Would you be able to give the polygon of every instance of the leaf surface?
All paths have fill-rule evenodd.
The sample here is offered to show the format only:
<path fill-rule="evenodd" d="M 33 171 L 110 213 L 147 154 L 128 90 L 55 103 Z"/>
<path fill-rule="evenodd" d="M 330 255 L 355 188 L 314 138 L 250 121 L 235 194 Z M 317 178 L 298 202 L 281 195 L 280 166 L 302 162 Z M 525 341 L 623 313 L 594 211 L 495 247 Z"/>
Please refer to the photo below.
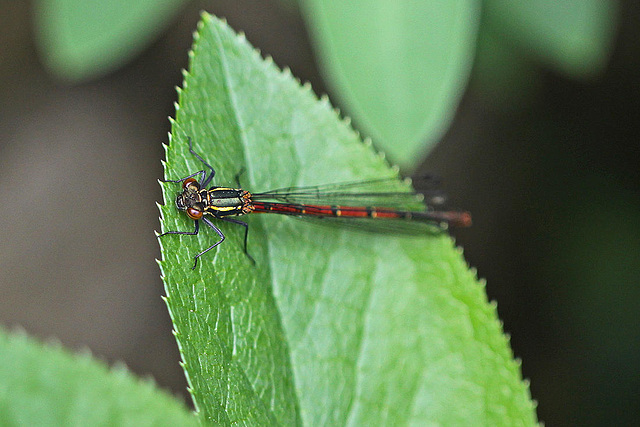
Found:
<path fill-rule="evenodd" d="M 440 139 L 449 126 L 467 82 L 475 53 L 475 43 L 479 22 L 480 2 L 476 0 L 455 0 L 434 2 L 403 0 L 394 1 L 378 0 L 357 0 L 345 2 L 329 2 L 322 0 L 304 0 L 301 4 L 324 70 L 324 74 L 348 113 L 392 160 L 407 170 L 415 168 L 434 144 Z"/>
<path fill-rule="evenodd" d="M 217 233 L 203 225 L 199 236 L 161 236 L 162 256 L 161 264 L 168 302 L 193 397 L 202 419 L 228 424 L 237 422 L 321 425 L 424 424 L 467 425 L 535 425 L 534 407 L 497 318 L 495 307 L 487 302 L 483 283 L 478 281 L 448 234 L 408 236 L 375 235 L 312 224 L 281 215 L 251 214 L 241 218 L 249 223 L 249 251 L 256 261 L 254 266 L 242 251 L 243 227 L 213 219 L 227 239 L 217 248 L 202 256 L 195 270 L 191 270 L 194 256 L 218 240 Z M 287 71 L 281 73 L 270 59 L 263 60 L 242 36 L 235 35 L 224 22 L 205 14 L 196 36 L 190 67 L 181 90 L 165 165 L 166 179 L 180 179 L 204 167 L 187 149 L 189 136 L 195 148 L 217 171 L 213 184 L 232 187 L 239 171 L 243 188 L 258 192 L 281 187 L 315 185 L 398 175 L 337 113 L 325 98 L 318 101 L 308 85 L 301 87 Z M 165 183 L 161 230 L 193 230 L 193 221 L 174 207 L 180 183 Z M 406 189 L 408 184 L 398 180 L 397 189 Z"/>
<path fill-rule="evenodd" d="M 21 333 L 8 333 L 0 328 L 0 418 L 0 425 L 7 426 L 57 426 L 80 425 L 86 426 L 107 425 L 130 426 L 197 426 L 197 418 L 174 398 L 159 390 L 151 381 L 137 379 L 123 367 L 110 368 L 86 354 L 74 355 L 58 346 L 41 344 Z"/>
<path fill-rule="evenodd" d="M 567 0 L 558 2 L 553 0 L 487 0 L 485 9 L 489 30 L 515 47 L 517 51 L 536 55 L 555 68 L 570 76 L 582 78 L 592 76 L 602 72 L 607 63 L 613 47 L 613 40 L 617 26 L 619 4 L 618 0 Z"/>
<path fill-rule="evenodd" d="M 52 72 L 64 79 L 74 81 L 97 77 L 111 71 L 120 66 L 148 45 L 159 33 L 185 0 L 37 0 L 34 8 L 38 32 L 38 41 L 46 63 Z"/>

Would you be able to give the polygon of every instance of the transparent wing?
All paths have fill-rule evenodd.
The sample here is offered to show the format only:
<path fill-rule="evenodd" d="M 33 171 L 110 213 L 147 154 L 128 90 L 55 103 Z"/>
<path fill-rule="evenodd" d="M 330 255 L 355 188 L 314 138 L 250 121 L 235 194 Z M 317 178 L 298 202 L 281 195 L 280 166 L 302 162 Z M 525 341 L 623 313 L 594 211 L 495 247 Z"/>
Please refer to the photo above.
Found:
<path fill-rule="evenodd" d="M 293 216 L 289 216 L 308 223 L 323 227 L 331 227 L 351 230 L 362 233 L 386 234 L 419 237 L 438 235 L 439 234 L 446 231 L 448 227 L 446 223 L 441 223 L 421 221 L 410 221 L 399 219 L 392 219 L 378 220 L 371 218 L 317 217 Z"/>
<path fill-rule="evenodd" d="M 429 175 L 415 179 L 424 190 L 419 193 L 412 190 L 407 184 L 394 177 L 377 179 L 365 181 L 356 181 L 314 186 L 296 187 L 285 187 L 265 192 L 252 194 L 254 201 L 276 201 L 290 203 L 326 205 L 393 207 L 400 209 L 415 210 L 424 210 L 425 203 L 429 206 L 439 206 L 445 203 L 446 198 L 444 193 L 440 188 L 439 179 Z"/>

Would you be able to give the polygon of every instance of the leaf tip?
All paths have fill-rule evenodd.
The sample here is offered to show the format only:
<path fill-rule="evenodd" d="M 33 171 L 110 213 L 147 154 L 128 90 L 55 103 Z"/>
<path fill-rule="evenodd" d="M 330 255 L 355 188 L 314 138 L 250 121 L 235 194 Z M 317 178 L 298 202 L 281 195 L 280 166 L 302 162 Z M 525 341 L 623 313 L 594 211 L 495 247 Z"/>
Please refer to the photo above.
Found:
<path fill-rule="evenodd" d="M 83 345 L 76 353 L 78 357 L 85 360 L 89 360 L 93 358 L 103 361 L 98 357 L 93 355 L 89 347 Z M 47 340 L 47 344 L 55 348 L 63 349 L 63 346 L 57 339 L 54 341 Z M 114 367 L 119 363 L 116 361 L 113 366 Z"/>
<path fill-rule="evenodd" d="M 471 266 L 467 263 L 466 264 L 469 273 L 474 279 L 477 282 L 479 282 L 478 276 L 478 272 L 476 268 Z M 461 256 L 463 256 L 464 252 L 464 248 L 460 246 L 456 246 L 456 252 Z"/>
<path fill-rule="evenodd" d="M 517 368 L 521 368 L 522 366 L 522 359 L 518 357 L 514 359 L 514 363 Z M 525 383 L 525 386 L 528 382 L 528 380 L 524 379 L 523 378 L 523 382 Z"/>
<path fill-rule="evenodd" d="M 123 377 L 127 376 L 130 374 L 130 370 L 124 362 L 120 360 L 116 360 L 110 367 L 110 371 L 118 376 Z"/>
<path fill-rule="evenodd" d="M 53 336 L 49 337 L 45 340 L 46 345 L 50 347 L 59 350 L 65 349 L 62 343 L 57 337 Z M 82 356 L 87 356 L 91 357 L 91 350 L 87 347 L 83 347 L 79 350 L 78 354 Z M 25 339 L 29 339 L 27 332 L 21 328 L 18 330 L 22 333 L 19 334 Z"/>
<path fill-rule="evenodd" d="M 487 284 L 487 283 L 486 279 L 482 278 L 478 278 L 477 281 L 481 288 L 486 288 Z"/>
<path fill-rule="evenodd" d="M 269 66 L 273 65 L 274 66 L 276 65 L 271 55 L 268 55 L 264 58 L 264 62 Z M 284 70 L 283 71 L 284 73 Z"/>

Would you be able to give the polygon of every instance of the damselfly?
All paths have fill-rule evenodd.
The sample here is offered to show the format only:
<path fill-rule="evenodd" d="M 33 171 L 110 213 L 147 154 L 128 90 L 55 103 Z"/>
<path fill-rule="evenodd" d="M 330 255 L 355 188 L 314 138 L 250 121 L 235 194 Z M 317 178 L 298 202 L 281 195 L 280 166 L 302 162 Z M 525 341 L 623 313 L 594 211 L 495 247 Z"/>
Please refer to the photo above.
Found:
<path fill-rule="evenodd" d="M 408 209 L 412 202 L 414 207 L 421 193 L 376 190 L 382 183 L 396 182 L 396 178 L 386 178 L 360 182 L 352 182 L 309 187 L 290 187 L 259 193 L 251 193 L 243 189 L 213 186 L 207 189 L 215 174 L 215 169 L 193 150 L 191 141 L 189 137 L 189 151 L 211 172 L 207 173 L 204 169 L 177 180 L 165 180 L 164 182 L 182 183 L 182 191 L 177 195 L 176 204 L 178 209 L 184 211 L 195 223 L 195 231 L 170 231 L 160 234 L 159 237 L 170 234 L 195 235 L 199 234 L 199 224 L 201 220 L 218 234 L 220 240 L 194 256 L 194 270 L 200 257 L 222 243 L 225 237 L 221 230 L 211 221 L 209 217 L 240 225 L 245 228 L 244 241 L 244 253 L 253 261 L 247 250 L 248 224 L 233 217 L 253 213 L 274 213 L 304 217 L 329 218 L 339 218 L 351 221 L 366 222 L 384 224 L 388 230 L 410 230 L 418 224 L 427 224 L 442 229 L 449 225 L 461 227 L 471 226 L 471 216 L 468 212 L 437 210 L 433 207 L 443 202 L 442 193 L 435 192 L 426 200 L 427 210 Z"/>

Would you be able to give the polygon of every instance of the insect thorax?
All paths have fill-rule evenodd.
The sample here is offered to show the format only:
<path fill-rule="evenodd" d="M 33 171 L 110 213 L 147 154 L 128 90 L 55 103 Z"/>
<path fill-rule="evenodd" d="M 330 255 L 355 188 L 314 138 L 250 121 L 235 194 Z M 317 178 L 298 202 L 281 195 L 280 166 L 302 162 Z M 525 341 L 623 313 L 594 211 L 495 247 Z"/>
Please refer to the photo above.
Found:
<path fill-rule="evenodd" d="M 202 191 L 203 201 L 205 201 L 205 211 L 215 216 L 240 215 L 251 212 L 252 208 L 250 199 L 251 195 L 246 191 L 238 189 L 219 187 L 213 187 L 204 194 L 204 190 Z"/>

